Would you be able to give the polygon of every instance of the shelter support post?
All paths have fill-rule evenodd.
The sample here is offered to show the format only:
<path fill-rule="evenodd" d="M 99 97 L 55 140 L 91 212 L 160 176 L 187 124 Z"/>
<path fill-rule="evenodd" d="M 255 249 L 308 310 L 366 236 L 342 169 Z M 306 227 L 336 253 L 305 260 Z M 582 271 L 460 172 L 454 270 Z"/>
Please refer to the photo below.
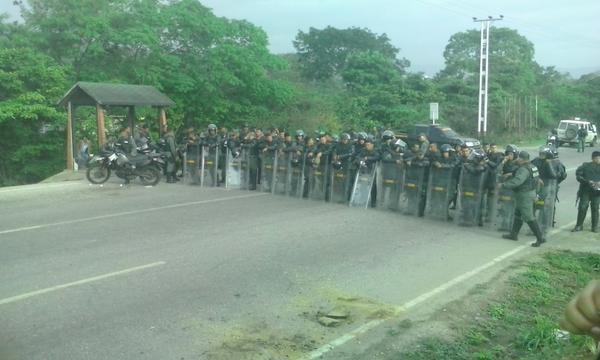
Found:
<path fill-rule="evenodd" d="M 105 122 L 104 113 L 104 109 L 98 104 L 96 105 L 97 127 L 97 139 L 99 148 L 103 148 L 106 143 Z"/>
<path fill-rule="evenodd" d="M 166 112 L 164 108 L 160 108 L 159 111 L 159 124 L 160 134 L 162 135 L 167 124 L 167 121 Z"/>
<path fill-rule="evenodd" d="M 67 124 L 66 131 L 67 129 L 66 150 L 66 169 L 73 171 L 74 169 L 73 145 L 73 112 L 72 103 L 69 101 L 67 105 Z"/>

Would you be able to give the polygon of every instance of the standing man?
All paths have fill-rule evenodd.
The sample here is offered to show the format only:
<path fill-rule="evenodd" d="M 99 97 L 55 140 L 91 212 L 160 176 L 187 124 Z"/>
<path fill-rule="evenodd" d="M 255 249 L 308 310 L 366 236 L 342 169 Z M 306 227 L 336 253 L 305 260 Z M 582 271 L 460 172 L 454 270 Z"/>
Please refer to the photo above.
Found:
<path fill-rule="evenodd" d="M 510 234 L 506 234 L 501 237 L 512 240 L 518 240 L 518 234 L 524 222 L 527 223 L 533 233 L 536 237 L 536 242 L 530 245 L 537 248 L 545 242 L 541 229 L 533 213 L 533 206 L 536 195 L 535 192 L 537 181 L 534 176 L 534 171 L 530 161 L 530 157 L 529 153 L 525 151 L 520 151 L 516 162 L 518 166 L 513 176 L 499 186 L 513 190 L 516 201 L 515 217 Z"/>
<path fill-rule="evenodd" d="M 418 137 L 419 150 L 423 156 L 427 156 L 426 155 L 429 150 L 429 145 L 430 145 L 429 141 L 424 133 L 420 133 Z"/>
<path fill-rule="evenodd" d="M 594 151 L 592 154 L 592 161 L 584 163 L 576 169 L 576 178 L 580 185 L 577 195 L 579 203 L 576 227 L 571 231 L 575 232 L 583 230 L 583 224 L 587 213 L 588 207 L 591 207 L 592 227 L 591 231 L 595 233 L 599 233 L 598 225 L 600 197 L 600 151 Z"/>
<path fill-rule="evenodd" d="M 177 182 L 176 173 L 177 146 L 175 142 L 175 136 L 174 132 L 167 127 L 165 124 L 163 129 L 164 137 L 164 152 L 166 159 L 166 173 L 167 183 L 173 183 Z"/>

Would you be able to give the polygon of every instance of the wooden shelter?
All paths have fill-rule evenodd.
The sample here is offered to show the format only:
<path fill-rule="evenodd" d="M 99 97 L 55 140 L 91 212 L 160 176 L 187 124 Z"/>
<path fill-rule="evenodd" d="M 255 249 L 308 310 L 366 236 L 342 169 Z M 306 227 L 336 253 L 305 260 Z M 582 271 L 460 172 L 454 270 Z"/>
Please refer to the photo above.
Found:
<path fill-rule="evenodd" d="M 67 111 L 67 169 L 74 170 L 73 155 L 73 136 L 75 107 L 80 106 L 96 106 L 97 136 L 98 145 L 102 147 L 106 142 L 104 118 L 104 111 L 106 107 L 124 107 L 128 109 L 128 119 L 130 127 L 134 129 L 135 113 L 135 107 L 139 106 L 154 107 L 158 109 L 159 128 L 162 129 L 167 123 L 166 113 L 165 109 L 175 104 L 172 100 L 152 86 L 85 82 L 77 82 L 65 95 L 57 105 L 66 107 Z"/>

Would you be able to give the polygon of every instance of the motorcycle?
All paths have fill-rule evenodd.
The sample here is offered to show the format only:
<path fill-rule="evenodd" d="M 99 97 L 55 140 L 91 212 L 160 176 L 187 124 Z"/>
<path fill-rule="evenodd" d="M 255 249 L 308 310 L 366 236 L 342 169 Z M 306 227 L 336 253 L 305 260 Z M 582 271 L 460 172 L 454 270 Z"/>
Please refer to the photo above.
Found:
<path fill-rule="evenodd" d="M 160 180 L 160 171 L 153 163 L 151 158 L 143 154 L 137 155 L 127 155 L 115 146 L 110 150 L 104 150 L 98 155 L 93 156 L 88 163 L 88 167 L 86 174 L 88 181 L 93 184 L 104 184 L 110 177 L 113 170 L 115 175 L 127 181 L 133 180 L 138 176 L 142 184 L 148 186 L 155 186 Z"/>

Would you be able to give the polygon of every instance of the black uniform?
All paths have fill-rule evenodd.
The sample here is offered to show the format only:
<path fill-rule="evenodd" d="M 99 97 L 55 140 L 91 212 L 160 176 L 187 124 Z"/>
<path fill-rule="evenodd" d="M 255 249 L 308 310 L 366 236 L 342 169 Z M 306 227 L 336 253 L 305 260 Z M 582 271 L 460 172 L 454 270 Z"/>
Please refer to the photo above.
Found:
<path fill-rule="evenodd" d="M 592 232 L 598 232 L 599 207 L 600 203 L 600 176 L 600 165 L 593 162 L 586 162 L 576 169 L 576 178 L 580 185 L 577 195 L 579 204 L 578 209 L 577 224 L 573 231 L 581 231 L 587 213 L 588 207 L 591 207 L 592 225 Z M 600 157 L 600 153 L 594 152 L 594 154 L 598 153 Z"/>

